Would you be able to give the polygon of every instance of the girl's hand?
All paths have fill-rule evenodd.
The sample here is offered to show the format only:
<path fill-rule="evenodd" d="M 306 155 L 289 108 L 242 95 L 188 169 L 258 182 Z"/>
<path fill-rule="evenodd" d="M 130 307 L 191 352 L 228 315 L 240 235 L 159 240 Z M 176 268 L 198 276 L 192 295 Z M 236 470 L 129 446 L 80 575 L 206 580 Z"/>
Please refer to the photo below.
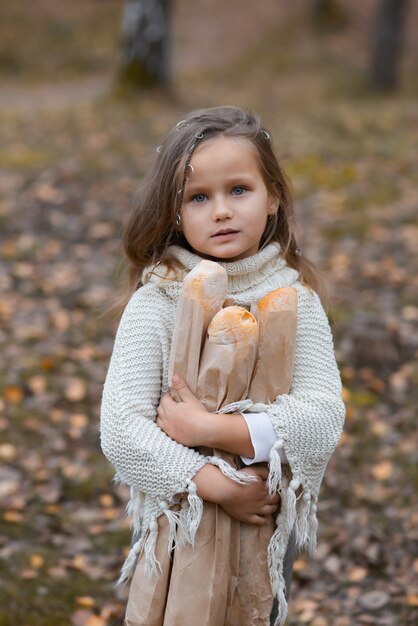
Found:
<path fill-rule="evenodd" d="M 199 445 L 203 445 L 204 437 L 203 433 L 208 426 L 208 420 L 212 415 L 191 391 L 180 377 L 173 376 L 172 386 L 180 398 L 180 402 L 176 402 L 169 393 L 164 394 L 161 399 L 160 404 L 157 410 L 157 424 L 170 438 L 188 447 L 194 447 Z"/>
<path fill-rule="evenodd" d="M 259 480 L 243 485 L 235 482 L 224 476 L 218 468 L 207 463 L 196 475 L 193 480 L 197 486 L 197 494 L 205 500 L 219 504 L 230 516 L 242 522 L 259 526 L 266 525 L 273 514 L 278 510 L 280 503 L 280 494 L 269 495 L 266 481 L 269 472 L 266 465 L 256 465 L 240 470 L 250 474 L 257 476 Z"/>
<path fill-rule="evenodd" d="M 268 470 L 266 466 L 258 466 L 254 465 L 246 468 L 240 471 L 257 476 L 259 480 L 243 485 L 230 481 L 229 489 L 222 494 L 222 500 L 220 504 L 225 511 L 232 517 L 242 522 L 259 526 L 265 525 L 269 522 L 269 518 L 278 510 L 281 499 L 279 494 L 269 495 L 267 484 Z"/>

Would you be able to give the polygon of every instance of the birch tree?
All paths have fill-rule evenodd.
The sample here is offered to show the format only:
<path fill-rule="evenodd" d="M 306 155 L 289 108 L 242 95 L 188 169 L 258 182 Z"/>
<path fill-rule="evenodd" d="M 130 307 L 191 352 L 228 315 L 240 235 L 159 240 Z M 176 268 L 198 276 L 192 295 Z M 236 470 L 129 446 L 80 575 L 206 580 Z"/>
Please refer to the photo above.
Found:
<path fill-rule="evenodd" d="M 170 82 L 170 73 L 169 0 L 125 0 L 121 26 L 121 78 L 123 82 L 128 83 L 132 86 L 147 87 L 157 84 L 166 85 Z"/>
<path fill-rule="evenodd" d="M 380 0 L 377 16 L 372 63 L 372 79 L 374 84 L 381 89 L 389 89 L 394 88 L 398 85 L 399 79 L 399 69 L 403 39 L 403 28 L 409 0 Z"/>

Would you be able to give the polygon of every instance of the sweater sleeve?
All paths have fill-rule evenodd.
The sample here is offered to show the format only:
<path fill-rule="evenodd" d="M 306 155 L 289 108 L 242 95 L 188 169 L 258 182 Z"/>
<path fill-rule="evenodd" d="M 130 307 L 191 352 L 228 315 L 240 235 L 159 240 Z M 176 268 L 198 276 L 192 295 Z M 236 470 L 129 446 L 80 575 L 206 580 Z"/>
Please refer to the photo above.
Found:
<path fill-rule="evenodd" d="M 133 295 L 124 312 L 117 332 L 103 391 L 101 410 L 101 444 L 103 452 L 116 469 L 118 479 L 150 495 L 166 499 L 185 491 L 192 478 L 206 462 L 206 458 L 197 452 L 170 439 L 155 423 L 157 409 L 162 391 L 163 353 L 162 326 L 166 313 L 162 299 L 153 289 L 141 288 Z"/>
<path fill-rule="evenodd" d="M 342 399 L 342 388 L 340 376 L 335 357 L 332 336 L 327 317 L 317 294 L 302 286 L 298 290 L 298 315 L 294 371 L 290 393 L 279 396 L 274 403 L 266 408 L 278 437 L 275 448 L 283 447 L 292 470 L 293 477 L 312 492 L 317 494 L 328 461 L 337 444 L 341 434 L 345 416 L 345 408 Z"/>

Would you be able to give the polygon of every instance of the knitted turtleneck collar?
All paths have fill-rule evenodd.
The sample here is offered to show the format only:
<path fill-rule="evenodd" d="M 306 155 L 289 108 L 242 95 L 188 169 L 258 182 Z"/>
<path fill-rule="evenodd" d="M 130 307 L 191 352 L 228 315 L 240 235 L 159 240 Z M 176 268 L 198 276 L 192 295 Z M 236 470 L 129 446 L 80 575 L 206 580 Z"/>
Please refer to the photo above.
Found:
<path fill-rule="evenodd" d="M 259 271 L 267 263 L 277 258 L 280 253 L 280 244 L 272 243 L 256 253 L 256 254 L 238 261 L 217 261 L 226 271 L 229 276 L 243 276 L 254 271 Z M 179 261 L 183 267 L 189 270 L 193 269 L 197 263 L 201 261 L 200 256 L 180 246 L 173 245 L 169 249 L 169 256 Z"/>
<path fill-rule="evenodd" d="M 298 280 L 299 276 L 298 272 L 287 265 L 281 254 L 280 245 L 275 242 L 268 245 L 254 255 L 238 261 L 218 261 L 220 265 L 226 270 L 228 277 L 228 297 L 233 299 L 238 304 L 247 302 L 259 297 L 261 292 L 266 293 L 274 289 L 289 286 Z M 201 257 L 180 246 L 171 246 L 168 250 L 168 258 L 177 262 L 180 267 L 180 280 L 201 261 Z M 161 280 L 161 276 L 150 277 L 151 282 Z M 160 274 L 159 267 L 156 274 Z M 167 280 L 172 280 L 170 275 Z"/>

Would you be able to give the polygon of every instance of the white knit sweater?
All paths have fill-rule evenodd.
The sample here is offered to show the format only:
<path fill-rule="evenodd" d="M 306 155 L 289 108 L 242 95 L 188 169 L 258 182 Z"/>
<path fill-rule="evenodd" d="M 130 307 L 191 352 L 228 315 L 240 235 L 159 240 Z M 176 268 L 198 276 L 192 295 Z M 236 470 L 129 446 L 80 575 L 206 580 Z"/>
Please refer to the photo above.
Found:
<path fill-rule="evenodd" d="M 101 442 L 104 453 L 116 469 L 116 479 L 130 486 L 132 496 L 128 511 L 132 518 L 136 541 L 124 566 L 121 579 L 131 576 L 138 553 L 144 550 L 150 572 L 155 571 L 154 551 L 158 527 L 156 520 L 160 514 L 166 514 L 174 533 L 176 520 L 169 508 L 177 494 L 189 492 L 188 539 L 191 543 L 200 519 L 201 505 L 192 479 L 205 463 L 219 462 L 171 440 L 155 423 L 157 409 L 161 396 L 168 388 L 168 363 L 177 303 L 181 289 L 181 279 L 202 259 L 182 248 L 173 246 L 169 254 L 182 265 L 183 271 L 179 278 L 162 279 L 164 268 L 157 268 L 148 283 L 134 293 L 124 311 L 117 333 L 103 393 L 101 415 Z M 281 256 L 278 244 L 273 243 L 253 256 L 237 262 L 221 262 L 228 275 L 228 302 L 248 307 L 275 288 L 293 286 L 298 291 L 298 313 L 294 373 L 290 394 L 279 396 L 273 404 L 254 407 L 250 401 L 230 410 L 265 410 L 270 417 L 278 438 L 270 454 L 269 486 L 272 491 L 281 490 L 282 509 L 277 518 L 277 528 L 269 547 L 269 561 L 272 589 L 279 601 L 279 617 L 276 623 L 284 623 L 286 612 L 282 563 L 290 532 L 294 527 L 298 546 L 314 552 L 316 540 L 316 504 L 325 468 L 341 434 L 345 411 L 341 396 L 341 382 L 335 359 L 329 323 L 318 296 L 299 282 L 298 272 L 287 266 Z M 280 447 L 284 449 L 292 473 L 290 477 L 282 473 L 279 452 Z"/>

